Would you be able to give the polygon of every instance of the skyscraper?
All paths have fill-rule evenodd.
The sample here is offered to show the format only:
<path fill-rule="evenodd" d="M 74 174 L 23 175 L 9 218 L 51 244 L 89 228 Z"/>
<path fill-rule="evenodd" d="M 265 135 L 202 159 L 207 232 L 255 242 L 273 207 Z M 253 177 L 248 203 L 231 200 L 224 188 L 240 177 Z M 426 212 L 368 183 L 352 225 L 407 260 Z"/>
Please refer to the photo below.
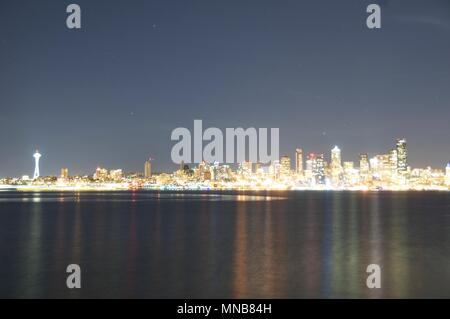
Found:
<path fill-rule="evenodd" d="M 306 159 L 306 163 L 304 173 L 304 177 L 307 182 L 311 183 L 315 183 L 315 179 L 313 173 L 313 164 L 315 161 L 315 154 L 313 153 L 311 153 L 307 155 Z"/>
<path fill-rule="evenodd" d="M 69 175 L 69 171 L 68 168 L 63 168 L 61 169 L 61 173 L 60 177 L 63 179 L 68 179 Z"/>
<path fill-rule="evenodd" d="M 314 158 L 312 165 L 313 176 L 314 176 L 316 184 L 320 184 L 321 185 L 325 184 L 325 163 L 323 154 L 316 154 L 315 156 L 311 156 Z"/>
<path fill-rule="evenodd" d="M 331 180 L 333 185 L 336 186 L 340 184 L 342 177 L 343 172 L 341 156 L 341 151 L 336 145 L 331 151 L 331 161 L 330 165 L 331 173 Z"/>
<path fill-rule="evenodd" d="M 336 167 L 340 167 L 342 166 L 341 161 L 341 150 L 337 147 L 339 146 L 335 146 L 331 151 L 331 167 L 336 166 Z"/>
<path fill-rule="evenodd" d="M 359 155 L 359 161 L 360 175 L 363 176 L 369 175 L 370 169 L 368 155 L 367 153 L 364 153 Z"/>
<path fill-rule="evenodd" d="M 150 160 L 147 160 L 144 165 L 144 177 L 146 178 L 150 178 L 151 176 L 151 164 Z"/>
<path fill-rule="evenodd" d="M 399 174 L 403 174 L 407 172 L 407 151 L 406 140 L 404 139 L 397 139 L 396 145 L 397 157 L 397 171 Z"/>
<path fill-rule="evenodd" d="M 291 169 L 291 164 L 289 156 L 285 155 L 280 158 L 280 166 L 281 164 L 280 170 L 280 174 L 285 177 L 290 175 Z"/>
<path fill-rule="evenodd" d="M 108 179 L 108 170 L 104 168 L 98 167 L 97 167 L 96 171 L 93 176 L 94 179 L 97 180 L 104 181 Z"/>
<path fill-rule="evenodd" d="M 359 179 L 358 170 L 356 169 L 353 161 L 346 161 L 344 162 L 343 163 L 343 180 L 344 184 L 348 186 L 355 185 L 359 182 Z"/>
<path fill-rule="evenodd" d="M 33 156 L 35 160 L 35 168 L 34 172 L 33 179 L 37 179 L 40 175 L 39 164 L 39 162 L 41 155 L 38 151 L 37 149 L 35 153 Z"/>
<path fill-rule="evenodd" d="M 300 175 L 303 175 L 303 154 L 302 150 L 303 149 L 297 148 L 295 153 L 295 157 L 296 173 Z"/>
<path fill-rule="evenodd" d="M 261 162 L 257 162 L 255 165 L 255 173 L 259 174 L 260 173 L 262 172 L 262 164 Z"/>
<path fill-rule="evenodd" d="M 393 175 L 394 177 L 397 172 L 398 162 L 398 158 L 397 149 L 391 149 L 389 153 L 389 159 L 391 170 L 392 175 Z"/>
<path fill-rule="evenodd" d="M 271 165 L 270 169 L 269 169 L 271 173 L 275 178 L 279 178 L 280 172 L 280 161 L 278 160 L 274 160 Z"/>
<path fill-rule="evenodd" d="M 312 173 L 313 168 L 313 164 L 315 160 L 316 156 L 314 153 L 309 153 L 311 154 L 308 154 L 306 162 L 306 169 L 311 171 Z"/>
<path fill-rule="evenodd" d="M 372 175 L 374 179 L 381 180 L 387 180 L 391 177 L 392 173 L 391 170 L 390 155 L 388 154 L 379 154 L 374 156 L 374 157 L 370 159 L 370 166 Z"/>

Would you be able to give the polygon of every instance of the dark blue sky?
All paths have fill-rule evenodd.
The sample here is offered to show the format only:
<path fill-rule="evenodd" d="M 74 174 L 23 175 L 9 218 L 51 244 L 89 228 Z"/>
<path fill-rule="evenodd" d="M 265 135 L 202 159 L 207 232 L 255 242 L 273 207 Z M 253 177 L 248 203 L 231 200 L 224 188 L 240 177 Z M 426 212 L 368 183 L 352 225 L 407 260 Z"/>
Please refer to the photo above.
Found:
<path fill-rule="evenodd" d="M 280 127 L 281 153 L 293 154 L 295 148 L 326 153 L 336 144 L 342 149 L 344 160 L 355 160 L 359 152 L 384 153 L 395 144 L 395 137 L 407 137 L 411 165 L 443 167 L 450 159 L 449 119 L 450 113 L 450 0 L 423 1 L 299 0 L 245 1 L 213 0 L 191 1 L 111 1 L 44 1 L 0 0 L 0 176 L 30 174 L 33 170 L 32 152 L 37 146 L 43 155 L 41 168 L 42 174 L 58 174 L 60 167 L 69 167 L 71 173 L 92 173 L 97 165 L 142 172 L 145 159 L 150 155 L 155 158 L 155 170 L 172 169 L 170 132 L 178 126 L 191 128 L 195 119 L 203 119 L 204 126 L 227 127 Z M 370 2 L 382 5 L 382 29 L 369 31 L 366 26 L 366 7 Z M 67 30 L 65 7 L 71 3 L 78 3 L 82 9 L 82 30 Z"/>

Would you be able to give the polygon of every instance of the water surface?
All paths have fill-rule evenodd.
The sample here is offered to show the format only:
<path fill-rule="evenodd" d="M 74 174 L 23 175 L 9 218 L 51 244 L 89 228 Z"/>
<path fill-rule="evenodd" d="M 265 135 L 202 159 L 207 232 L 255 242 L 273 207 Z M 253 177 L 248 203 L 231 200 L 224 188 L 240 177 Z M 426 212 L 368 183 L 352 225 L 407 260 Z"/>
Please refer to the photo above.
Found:
<path fill-rule="evenodd" d="M 450 298 L 450 194 L 443 192 L 233 192 L 211 193 L 128 192 L 74 193 L 1 191 L 0 199 L 0 297 L 9 298 L 307 298 Z M 66 268 L 68 264 L 80 264 L 82 271 L 82 289 L 70 290 L 66 287 Z M 382 267 L 382 288 L 369 290 L 366 286 L 366 266 L 373 263 Z"/>

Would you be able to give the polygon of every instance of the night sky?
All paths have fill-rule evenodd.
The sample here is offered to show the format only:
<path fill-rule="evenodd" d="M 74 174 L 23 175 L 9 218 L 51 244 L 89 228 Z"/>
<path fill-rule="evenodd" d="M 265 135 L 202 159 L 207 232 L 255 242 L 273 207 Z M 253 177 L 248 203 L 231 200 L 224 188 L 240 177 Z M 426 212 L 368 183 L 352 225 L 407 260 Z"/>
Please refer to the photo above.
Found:
<path fill-rule="evenodd" d="M 106 1 L 44 1 L 0 0 L 0 176 L 33 175 L 33 151 L 38 147 L 43 156 L 41 160 L 41 175 L 59 174 L 60 167 L 68 167 L 71 174 L 92 174 L 96 167 L 122 168 L 126 171 L 143 171 L 143 163 L 150 156 L 154 158 L 154 169 L 158 171 L 174 169 L 169 154 L 174 143 L 170 139 L 171 130 L 179 126 L 192 128 L 194 119 L 202 119 L 205 127 L 280 127 L 281 153 L 293 156 L 296 147 L 302 147 L 305 152 L 324 152 L 328 159 L 330 150 L 336 143 L 342 150 L 343 160 L 356 160 L 359 152 L 384 153 L 394 146 L 396 137 L 407 137 L 410 164 L 415 167 L 434 166 L 442 169 L 450 158 L 450 0 L 424 1 L 349 0 L 309 1 L 260 0 Z M 366 5 L 377 2 L 382 8 L 382 29 L 370 31 L 366 26 Z M 78 3 L 82 10 L 82 30 L 69 30 L 66 26 L 66 5 Z"/>

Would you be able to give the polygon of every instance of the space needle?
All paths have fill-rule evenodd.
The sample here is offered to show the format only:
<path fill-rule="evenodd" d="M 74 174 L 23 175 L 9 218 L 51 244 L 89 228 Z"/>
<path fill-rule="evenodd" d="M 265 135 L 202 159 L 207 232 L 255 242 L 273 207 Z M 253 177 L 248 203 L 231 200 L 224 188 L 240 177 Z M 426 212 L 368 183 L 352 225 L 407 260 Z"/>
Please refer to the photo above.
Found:
<path fill-rule="evenodd" d="M 41 156 L 41 155 L 37 149 L 33 156 L 35 160 L 35 168 L 34 172 L 33 179 L 37 179 L 40 175 L 39 166 L 39 160 Z"/>

